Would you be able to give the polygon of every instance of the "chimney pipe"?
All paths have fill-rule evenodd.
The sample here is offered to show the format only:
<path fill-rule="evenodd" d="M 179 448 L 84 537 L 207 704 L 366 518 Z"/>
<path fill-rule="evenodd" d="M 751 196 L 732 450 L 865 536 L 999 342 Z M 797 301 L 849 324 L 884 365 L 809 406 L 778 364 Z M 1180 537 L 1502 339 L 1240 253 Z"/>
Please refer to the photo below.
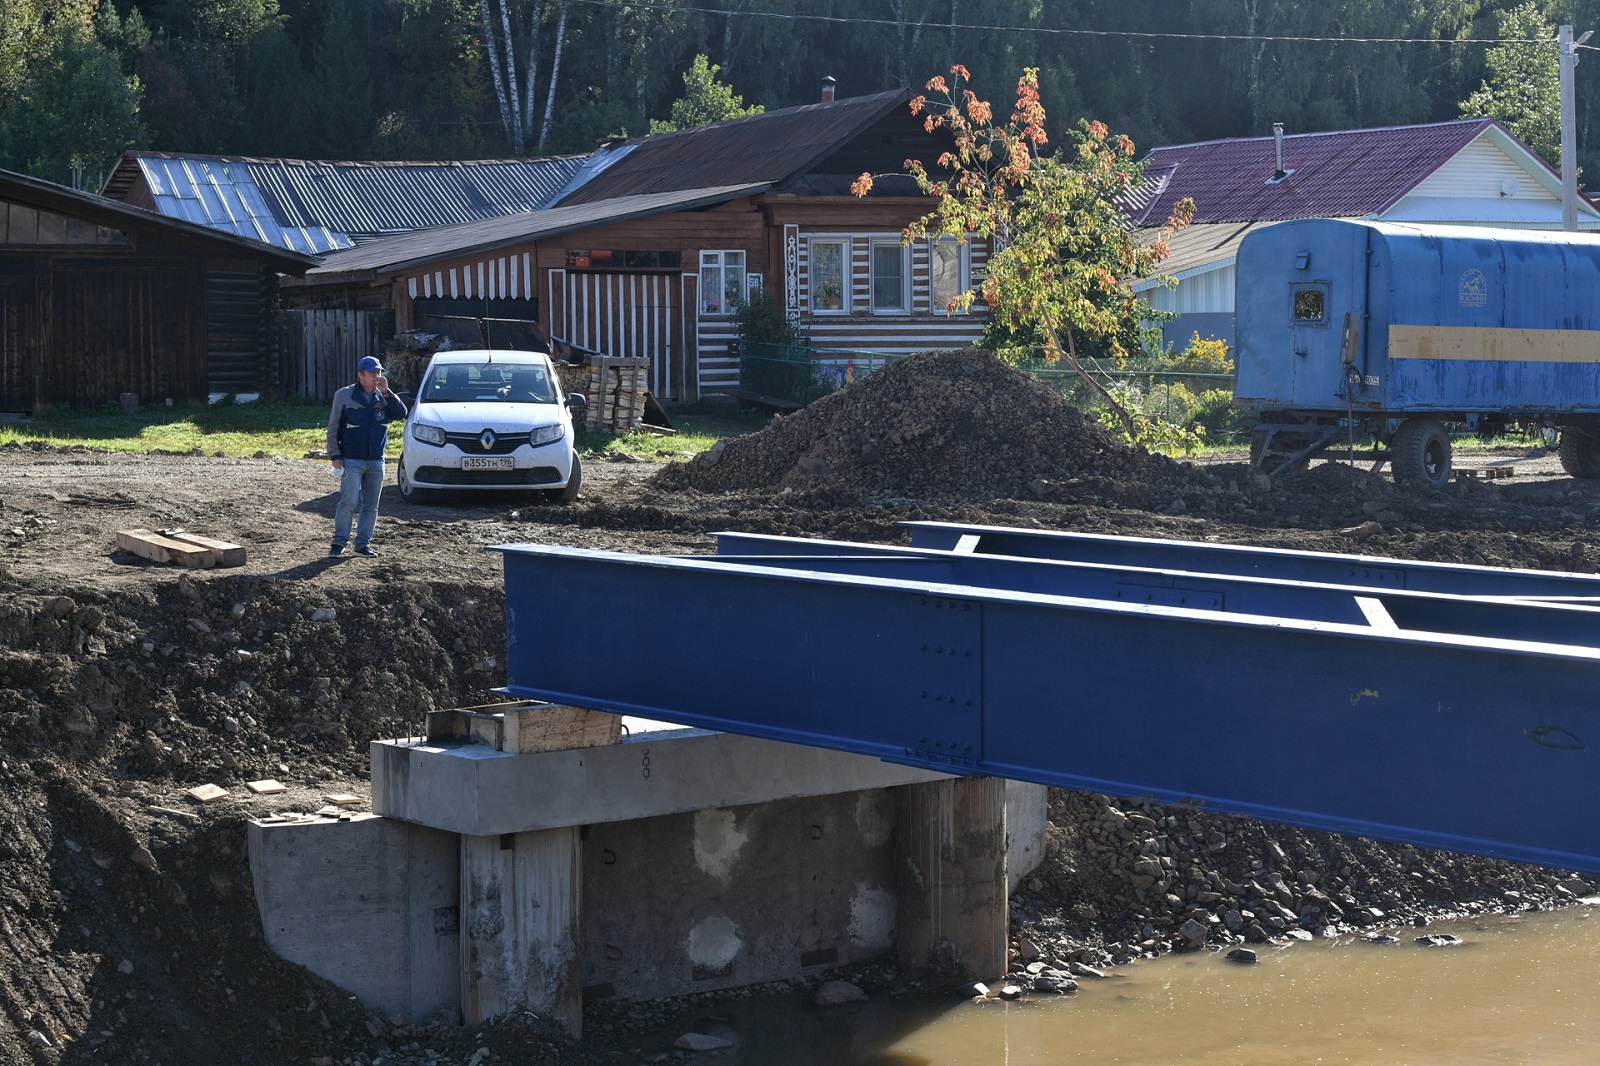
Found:
<path fill-rule="evenodd" d="M 1275 144 L 1275 167 L 1273 180 L 1281 180 L 1287 176 L 1283 163 L 1283 124 L 1276 121 L 1273 125 L 1273 132 Z"/>
<path fill-rule="evenodd" d="M 821 85 L 820 100 L 825 103 L 835 101 L 836 81 L 832 76 L 824 76 L 821 80 Z"/>

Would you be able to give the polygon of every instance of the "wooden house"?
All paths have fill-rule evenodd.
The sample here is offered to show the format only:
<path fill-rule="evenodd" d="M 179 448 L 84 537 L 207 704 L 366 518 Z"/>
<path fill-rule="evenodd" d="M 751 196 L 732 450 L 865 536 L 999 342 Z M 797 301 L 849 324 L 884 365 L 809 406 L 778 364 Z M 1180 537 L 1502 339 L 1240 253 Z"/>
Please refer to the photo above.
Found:
<path fill-rule="evenodd" d="M 604 144 L 573 176 L 566 190 L 541 210 L 411 233 L 330 254 L 285 295 L 293 305 L 390 309 L 396 328 L 452 332 L 480 317 L 509 332 L 518 320 L 533 320 L 558 343 L 602 354 L 649 359 L 651 389 L 662 399 L 689 400 L 738 385 L 734 306 L 758 288 L 768 287 L 819 349 L 892 355 L 972 344 L 982 333 L 982 309 L 951 316 L 944 305 L 983 269 L 987 248 L 950 240 L 902 242 L 902 230 L 932 205 L 902 173 L 905 159 L 934 160 L 947 147 L 909 111 L 910 93 L 896 91 L 790 108 L 683 131 Z M 855 198 L 848 187 L 863 171 L 881 175 L 869 197 Z"/>
<path fill-rule="evenodd" d="M 1240 242 L 1252 230 L 1288 219 L 1331 217 L 1558 230 L 1562 224 L 1560 175 L 1494 119 L 1474 118 L 1419 125 L 1229 139 L 1156 148 L 1145 159 L 1145 185 L 1130 208 L 1135 224 L 1151 229 L 1162 226 L 1179 200 L 1191 197 L 1195 205 L 1194 222 L 1171 241 L 1172 255 L 1159 269 L 1178 284 L 1170 288 L 1153 279 L 1134 283 L 1156 308 L 1180 315 L 1163 326 L 1166 342 L 1181 349 L 1193 334 L 1233 342 L 1234 262 Z M 1577 222 L 1582 230 L 1600 229 L 1600 209 L 1580 195 Z"/>
<path fill-rule="evenodd" d="M 134 393 L 143 402 L 204 402 L 213 392 L 272 392 L 276 383 L 273 317 L 279 274 L 303 275 L 316 259 L 15 173 L 0 171 L 0 412 L 35 412 L 55 403 L 92 408 Z"/>

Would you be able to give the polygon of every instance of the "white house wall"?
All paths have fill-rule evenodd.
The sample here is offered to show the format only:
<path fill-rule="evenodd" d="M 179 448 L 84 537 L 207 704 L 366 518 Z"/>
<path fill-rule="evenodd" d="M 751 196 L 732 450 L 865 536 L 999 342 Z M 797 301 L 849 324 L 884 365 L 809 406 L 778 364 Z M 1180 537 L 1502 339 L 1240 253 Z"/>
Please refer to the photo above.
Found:
<path fill-rule="evenodd" d="M 1158 310 L 1186 313 L 1232 312 L 1234 308 L 1234 290 L 1236 271 L 1234 260 L 1230 260 L 1179 280 L 1176 287 L 1170 289 L 1162 285 L 1153 285 L 1143 291 L 1149 303 Z"/>
<path fill-rule="evenodd" d="M 1396 206 L 1412 198 L 1425 199 L 1440 198 L 1474 201 L 1503 199 L 1559 205 L 1559 195 L 1553 194 L 1523 167 L 1481 135 L 1462 149 L 1409 192 Z M 1509 197 L 1502 194 L 1502 183 L 1508 180 L 1516 183 L 1516 192 Z M 1382 218 L 1393 219 L 1391 212 L 1384 212 Z M 1472 216 L 1457 214 L 1456 218 L 1466 219 Z"/>

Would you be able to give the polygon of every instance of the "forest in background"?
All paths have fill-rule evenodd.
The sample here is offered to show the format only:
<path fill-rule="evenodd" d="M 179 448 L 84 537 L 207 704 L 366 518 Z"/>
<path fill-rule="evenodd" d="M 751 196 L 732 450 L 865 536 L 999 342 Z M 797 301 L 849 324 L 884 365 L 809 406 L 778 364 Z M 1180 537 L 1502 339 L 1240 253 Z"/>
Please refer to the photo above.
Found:
<path fill-rule="evenodd" d="M 1564 9 L 1531 0 L 1166 0 L 0 0 L 0 167 L 94 190 L 123 148 L 322 159 L 466 159 L 586 152 L 607 135 L 645 133 L 669 118 L 698 56 L 705 56 L 734 99 L 769 110 L 816 101 L 822 76 L 836 77 L 840 98 L 922 84 L 959 61 L 971 70 L 978 93 L 1005 109 L 1022 68 L 1036 66 L 1053 133 L 1093 117 L 1132 137 L 1141 153 L 1155 145 L 1268 133 L 1277 120 L 1291 133 L 1452 119 L 1473 94 L 1556 163 L 1550 123 L 1556 59 L 1554 45 L 1495 49 L 1469 40 L 1553 34 L 1554 24 L 1571 22 L 1579 33 L 1600 25 L 1600 0 L 1583 0 Z M 1585 170 L 1600 164 L 1588 124 L 1600 99 L 1600 59 L 1577 66 L 1578 157 Z M 1321 40 L 1219 39 L 1207 35 Z"/>

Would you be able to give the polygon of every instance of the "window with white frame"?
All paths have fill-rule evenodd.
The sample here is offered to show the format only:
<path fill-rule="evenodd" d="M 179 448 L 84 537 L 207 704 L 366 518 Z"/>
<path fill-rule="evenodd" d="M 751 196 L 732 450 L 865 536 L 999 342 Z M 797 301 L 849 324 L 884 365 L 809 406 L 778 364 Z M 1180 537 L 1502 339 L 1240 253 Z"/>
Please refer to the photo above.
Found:
<path fill-rule="evenodd" d="M 840 239 L 822 239 L 812 238 L 809 242 L 809 256 L 808 279 L 810 310 L 815 313 L 846 313 L 849 309 L 849 292 L 847 267 L 848 257 L 847 241 Z"/>
<path fill-rule="evenodd" d="M 746 299 L 746 253 L 740 249 L 719 251 L 701 251 L 700 256 L 700 302 L 702 312 L 710 314 L 732 314 L 738 302 Z"/>
<path fill-rule="evenodd" d="M 952 237 L 945 236 L 933 239 L 930 243 L 930 294 L 932 309 L 935 313 L 947 312 L 955 300 L 970 287 L 967 265 L 967 245 Z"/>
<path fill-rule="evenodd" d="M 871 287 L 873 311 L 877 313 L 904 313 L 909 309 L 908 288 L 908 249 L 897 240 L 871 242 L 871 261 L 872 276 Z"/>

